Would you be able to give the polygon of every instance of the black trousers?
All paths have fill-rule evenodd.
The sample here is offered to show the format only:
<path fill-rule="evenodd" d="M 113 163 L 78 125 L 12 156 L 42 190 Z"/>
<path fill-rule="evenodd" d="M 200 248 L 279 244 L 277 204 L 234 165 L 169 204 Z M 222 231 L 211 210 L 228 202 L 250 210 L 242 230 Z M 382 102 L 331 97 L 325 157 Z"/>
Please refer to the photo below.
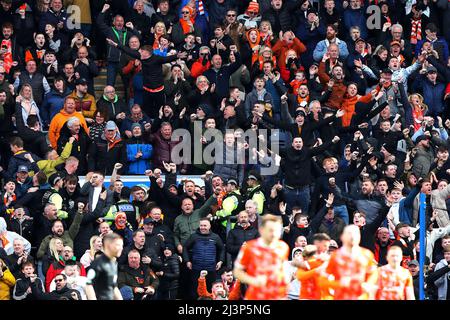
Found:
<path fill-rule="evenodd" d="M 158 92 L 152 93 L 145 90 L 144 91 L 143 104 L 142 108 L 146 115 L 152 119 L 154 119 L 158 117 L 159 110 L 166 102 L 164 90 Z"/>

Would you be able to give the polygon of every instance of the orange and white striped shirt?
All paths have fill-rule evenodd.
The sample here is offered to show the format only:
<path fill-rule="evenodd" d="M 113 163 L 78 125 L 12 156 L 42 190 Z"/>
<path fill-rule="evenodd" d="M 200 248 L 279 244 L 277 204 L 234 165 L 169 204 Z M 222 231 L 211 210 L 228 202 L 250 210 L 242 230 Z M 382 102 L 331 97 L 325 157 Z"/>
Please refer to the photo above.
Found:
<path fill-rule="evenodd" d="M 384 265 L 378 269 L 379 271 L 378 284 L 378 288 L 376 296 L 376 300 L 407 300 L 407 289 L 413 290 L 413 282 L 411 274 L 407 268 L 401 267 L 395 271 L 390 265 Z"/>

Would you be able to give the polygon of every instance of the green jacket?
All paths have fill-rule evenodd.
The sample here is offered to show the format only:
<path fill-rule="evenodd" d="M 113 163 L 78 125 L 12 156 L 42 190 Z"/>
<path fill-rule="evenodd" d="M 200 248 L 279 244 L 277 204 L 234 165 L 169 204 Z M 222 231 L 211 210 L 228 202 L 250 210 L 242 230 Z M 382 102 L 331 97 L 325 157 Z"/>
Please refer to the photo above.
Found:
<path fill-rule="evenodd" d="M 180 244 L 184 245 L 185 241 L 199 228 L 200 219 L 206 217 L 210 212 L 210 206 L 217 204 L 217 199 L 212 195 L 204 204 L 202 207 L 194 211 L 189 216 L 183 213 L 176 218 L 174 224 L 174 229 L 175 245 L 177 246 Z"/>
<path fill-rule="evenodd" d="M 69 246 L 73 249 L 74 246 L 73 241 L 77 235 L 79 231 L 81 222 L 83 218 L 83 214 L 78 212 L 77 212 L 71 225 L 68 231 L 64 231 L 63 235 L 61 237 L 63 244 Z M 37 253 L 36 258 L 41 260 L 48 250 L 50 241 L 50 240 L 56 236 L 52 234 L 45 237 L 42 241 Z"/>
<path fill-rule="evenodd" d="M 57 172 L 56 167 L 57 166 L 63 163 L 70 157 L 73 145 L 70 143 L 66 143 L 63 150 L 62 151 L 60 156 L 55 160 L 41 160 L 37 162 L 39 169 L 45 173 L 48 179 L 52 174 L 53 174 Z"/>

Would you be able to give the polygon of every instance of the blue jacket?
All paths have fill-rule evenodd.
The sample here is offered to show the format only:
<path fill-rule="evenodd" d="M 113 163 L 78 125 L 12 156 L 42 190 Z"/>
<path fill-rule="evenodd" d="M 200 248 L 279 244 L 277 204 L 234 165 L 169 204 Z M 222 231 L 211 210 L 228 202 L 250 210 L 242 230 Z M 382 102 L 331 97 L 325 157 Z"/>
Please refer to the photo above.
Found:
<path fill-rule="evenodd" d="M 326 39 L 317 43 L 313 53 L 313 57 L 315 61 L 320 62 L 323 57 L 323 55 L 327 52 L 329 43 L 330 42 Z M 349 54 L 348 50 L 347 45 L 343 40 L 337 39 L 337 44 L 339 48 L 339 59 L 341 60 L 345 60 Z"/>
<path fill-rule="evenodd" d="M 127 174 L 144 174 L 146 170 L 150 169 L 150 159 L 152 155 L 153 150 L 152 145 L 146 143 L 142 140 L 138 138 L 132 137 L 127 143 L 127 153 L 128 169 Z M 140 149 L 143 155 L 138 159 L 135 158 L 135 156 Z"/>
<path fill-rule="evenodd" d="M 325 24 L 321 22 L 318 27 L 311 31 L 310 27 L 308 23 L 301 23 L 297 28 L 295 34 L 298 38 L 302 40 L 302 42 L 306 44 L 307 51 L 301 55 L 302 62 L 306 69 L 313 63 L 313 52 L 316 47 L 318 42 L 325 38 L 326 33 L 326 29 Z"/>
<path fill-rule="evenodd" d="M 400 201 L 399 206 L 399 221 L 403 223 L 406 223 L 410 225 L 412 224 L 413 210 L 413 206 L 414 200 L 419 193 L 419 188 L 415 187 L 410 192 L 407 196 Z"/>
<path fill-rule="evenodd" d="M 352 26 L 357 26 L 360 28 L 361 32 L 361 38 L 366 39 L 367 39 L 367 33 L 366 20 L 367 20 L 364 13 L 365 9 L 364 8 L 356 9 L 351 9 L 349 6 L 344 12 L 343 21 L 344 19 L 344 25 L 346 30 L 349 31 Z"/>
<path fill-rule="evenodd" d="M 58 92 L 53 88 L 45 97 L 42 105 L 40 111 L 41 118 L 45 125 L 49 125 L 54 116 L 60 111 L 64 104 L 65 99 L 71 92 L 68 88 L 62 93 Z"/>
<path fill-rule="evenodd" d="M 188 238 L 185 244 L 185 250 L 183 250 L 183 257 L 186 262 L 192 262 L 192 269 L 198 271 L 202 270 L 213 271 L 216 269 L 216 265 L 219 261 L 223 262 L 225 257 L 224 244 L 218 235 L 211 232 L 207 234 L 201 234 L 198 228 L 197 231 Z"/>
<path fill-rule="evenodd" d="M 439 60 L 446 63 L 448 60 L 449 54 L 449 50 L 448 45 L 446 41 L 443 37 L 438 37 L 432 44 L 433 49 L 437 51 L 439 55 L 440 59 Z M 416 44 L 415 55 L 417 57 L 421 51 L 424 41 L 430 41 L 426 39 L 422 39 Z"/>
<path fill-rule="evenodd" d="M 445 105 L 444 102 L 445 89 L 446 87 L 444 83 L 437 81 L 434 86 L 424 75 L 417 76 L 415 81 L 413 90 L 415 89 L 419 92 L 421 92 L 424 98 L 424 102 L 428 107 L 427 115 L 433 116 L 441 114 L 444 110 Z"/>

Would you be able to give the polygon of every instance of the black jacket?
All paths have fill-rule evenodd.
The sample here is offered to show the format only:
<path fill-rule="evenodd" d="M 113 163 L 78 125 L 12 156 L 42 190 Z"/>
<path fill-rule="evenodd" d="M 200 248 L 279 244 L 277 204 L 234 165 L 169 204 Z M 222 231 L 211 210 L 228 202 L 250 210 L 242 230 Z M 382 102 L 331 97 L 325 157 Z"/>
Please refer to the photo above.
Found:
<path fill-rule="evenodd" d="M 112 174 L 115 163 L 121 163 L 125 167 L 127 162 L 126 145 L 123 140 L 116 142 L 113 147 L 108 147 L 109 143 L 103 136 L 93 142 L 90 146 L 88 154 L 89 154 L 88 171 L 99 171 L 106 175 L 110 175 Z M 123 168 L 119 170 L 119 174 L 122 174 Z"/>
<path fill-rule="evenodd" d="M 80 292 L 74 289 L 70 289 L 66 286 L 60 290 L 55 290 L 49 293 L 43 293 L 38 289 L 38 285 L 37 285 L 36 281 L 35 284 L 31 286 L 32 290 L 32 295 L 38 300 L 82 300 Z M 77 299 L 74 299 L 73 295 L 77 295 Z"/>
<path fill-rule="evenodd" d="M 228 234 L 226 244 L 226 249 L 228 253 L 232 255 L 232 261 L 235 260 L 240 250 L 243 243 L 258 238 L 259 234 L 258 230 L 251 225 L 245 229 L 239 224 L 236 224 L 234 228 Z"/>
<path fill-rule="evenodd" d="M 109 26 L 105 23 L 105 13 L 100 13 L 97 20 L 97 24 L 102 33 L 108 38 L 123 45 L 128 45 L 129 40 L 132 35 L 136 36 L 140 39 L 141 38 L 138 32 L 134 29 L 123 28 L 122 33 L 116 30 L 120 38 L 118 39 L 115 32 L 113 31 L 113 27 Z M 107 58 L 108 62 L 119 62 L 122 53 L 118 48 L 108 45 L 107 54 Z"/>
<path fill-rule="evenodd" d="M 81 126 L 78 136 L 78 140 L 74 140 L 72 146 L 72 150 L 70 156 L 76 157 L 79 161 L 79 163 L 77 171 L 77 175 L 83 175 L 87 173 L 87 155 L 91 141 L 91 140 L 83 127 Z M 69 128 L 67 126 L 67 122 L 66 122 L 60 132 L 60 135 L 57 141 L 57 151 L 60 156 L 62 151 L 72 135 Z"/>
<path fill-rule="evenodd" d="M 293 22 L 292 15 L 293 9 L 298 5 L 295 1 L 291 4 L 283 4 L 280 10 L 276 10 L 272 7 L 262 14 L 262 20 L 268 20 L 271 24 L 274 35 L 278 35 L 280 31 L 285 32 L 289 30 L 295 30 L 295 26 L 293 26 Z"/>
<path fill-rule="evenodd" d="M 163 256 L 162 260 L 162 264 L 161 271 L 163 271 L 163 275 L 160 277 L 160 281 L 158 289 L 159 291 L 163 291 L 170 290 L 178 288 L 178 279 L 180 275 L 179 256 L 175 253 L 168 257 Z"/>

